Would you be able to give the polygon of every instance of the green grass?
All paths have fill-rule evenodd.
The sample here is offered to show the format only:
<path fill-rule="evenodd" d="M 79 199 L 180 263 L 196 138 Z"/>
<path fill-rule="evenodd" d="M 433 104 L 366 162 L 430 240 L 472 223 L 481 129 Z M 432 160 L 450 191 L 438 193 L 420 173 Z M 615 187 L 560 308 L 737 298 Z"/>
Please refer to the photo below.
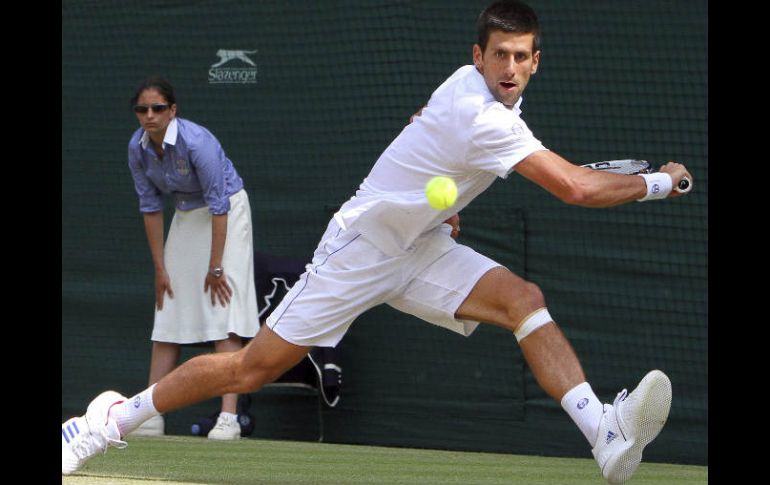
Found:
<path fill-rule="evenodd" d="M 253 485 L 326 485 L 370 484 L 383 485 L 520 485 L 563 484 L 575 485 L 604 483 L 594 460 L 485 453 L 461 452 L 250 439 L 233 442 L 214 442 L 198 437 L 167 436 L 160 438 L 130 438 L 128 448 L 122 450 L 110 449 L 106 456 L 98 456 L 89 461 L 77 474 L 62 478 L 62 485 L 151 485 L 212 484 Z M 668 485 L 707 484 L 708 468 L 703 466 L 643 463 L 628 485 Z"/>

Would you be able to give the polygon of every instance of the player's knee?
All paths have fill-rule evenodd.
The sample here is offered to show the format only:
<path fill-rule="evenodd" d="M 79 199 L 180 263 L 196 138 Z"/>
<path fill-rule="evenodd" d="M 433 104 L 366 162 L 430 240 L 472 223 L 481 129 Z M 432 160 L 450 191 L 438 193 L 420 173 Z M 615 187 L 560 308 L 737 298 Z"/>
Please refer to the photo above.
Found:
<path fill-rule="evenodd" d="M 263 373 L 256 371 L 254 372 L 244 372 L 239 375 L 237 381 L 237 389 L 235 392 L 239 394 L 251 393 L 260 390 L 267 382 Z"/>
<path fill-rule="evenodd" d="M 234 355 L 234 364 L 232 380 L 234 384 L 234 390 L 231 392 L 242 393 L 249 393 L 259 390 L 262 386 L 268 382 L 268 376 L 265 370 L 265 363 L 260 359 L 256 360 L 248 358 L 247 352 L 239 352 Z"/>
<path fill-rule="evenodd" d="M 238 390 L 233 392 L 242 393 L 248 393 L 257 391 L 267 384 L 271 383 L 283 374 L 286 369 L 277 362 L 272 362 L 266 358 L 260 357 L 256 359 L 249 359 L 245 352 L 240 356 L 236 365 L 235 381 Z"/>
<path fill-rule="evenodd" d="M 544 296 L 541 290 L 536 284 L 528 282 L 523 282 L 520 288 L 517 289 L 516 294 L 512 299 L 508 309 L 508 319 L 511 324 L 512 330 L 519 326 L 523 319 L 528 315 L 540 308 L 545 307 L 545 301 Z"/>
<path fill-rule="evenodd" d="M 539 308 L 545 305 L 545 301 L 544 296 L 541 289 L 536 284 L 528 282 L 526 286 L 526 299 L 529 304 L 532 308 Z"/>

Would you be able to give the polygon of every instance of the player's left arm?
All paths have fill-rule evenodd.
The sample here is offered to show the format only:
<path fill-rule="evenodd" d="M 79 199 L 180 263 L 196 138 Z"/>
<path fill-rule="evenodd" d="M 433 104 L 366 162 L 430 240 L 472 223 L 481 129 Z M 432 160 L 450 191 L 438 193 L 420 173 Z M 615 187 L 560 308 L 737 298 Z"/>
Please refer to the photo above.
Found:
<path fill-rule="evenodd" d="M 448 224 L 452 229 L 450 236 L 455 239 L 459 236 L 460 228 L 460 218 L 459 214 L 455 214 L 443 222 L 444 224 Z"/>
<path fill-rule="evenodd" d="M 552 151 L 543 150 L 532 153 L 515 166 L 515 171 L 543 188 L 567 204 L 596 208 L 609 207 L 641 199 L 647 195 L 647 184 L 643 177 L 636 175 L 624 175 L 594 170 L 573 164 Z M 692 182 L 692 177 L 684 165 L 670 161 L 659 170 L 670 175 L 674 187 L 686 175 Z M 668 197 L 684 195 L 672 190 Z"/>
<path fill-rule="evenodd" d="M 417 117 L 421 116 L 422 112 L 422 111 L 424 108 L 424 106 L 421 108 L 416 112 L 412 115 L 411 115 L 409 119 L 409 123 L 412 123 L 416 117 Z"/>

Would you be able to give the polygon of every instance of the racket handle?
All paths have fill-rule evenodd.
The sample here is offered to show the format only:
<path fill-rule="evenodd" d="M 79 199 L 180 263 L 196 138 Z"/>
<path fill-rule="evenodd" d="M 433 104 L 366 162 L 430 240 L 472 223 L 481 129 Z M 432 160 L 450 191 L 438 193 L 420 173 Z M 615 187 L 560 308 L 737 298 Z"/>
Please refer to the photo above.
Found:
<path fill-rule="evenodd" d="M 683 177 L 675 188 L 676 191 L 680 193 L 686 193 L 690 191 L 692 187 L 691 181 L 687 176 Z"/>

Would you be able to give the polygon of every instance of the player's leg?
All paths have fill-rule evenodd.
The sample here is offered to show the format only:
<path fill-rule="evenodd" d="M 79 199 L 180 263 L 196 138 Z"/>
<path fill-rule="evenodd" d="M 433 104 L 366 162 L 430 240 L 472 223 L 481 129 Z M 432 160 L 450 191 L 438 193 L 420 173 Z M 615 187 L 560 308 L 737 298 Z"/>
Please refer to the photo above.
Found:
<path fill-rule="evenodd" d="M 511 330 L 520 342 L 523 354 L 538 382 L 551 397 L 562 403 L 592 445 L 595 440 L 602 412 L 602 405 L 586 382 L 582 368 L 572 347 L 548 315 L 542 294 L 537 286 L 522 279 L 497 263 L 465 246 L 456 244 L 438 232 L 425 246 L 425 257 L 430 263 L 413 276 L 399 296 L 387 302 L 395 308 L 467 336 L 482 322 L 492 323 Z M 584 400 L 586 405 L 573 412 L 569 403 Z M 436 258 L 432 251 L 444 251 L 443 255 Z M 420 261 L 414 261 L 412 267 L 420 267 Z M 521 329 L 517 328 L 523 321 L 528 323 Z M 525 338 L 523 331 L 529 331 Z"/>
<path fill-rule="evenodd" d="M 466 246 L 458 244 L 452 239 L 447 224 L 421 237 L 415 244 L 416 248 L 405 267 L 407 282 L 396 297 L 388 300 L 388 304 L 397 309 L 468 336 L 480 322 L 493 323 L 515 332 L 524 319 L 530 321 L 526 328 L 532 330 L 523 342 L 523 353 L 540 385 L 556 400 L 560 400 L 567 392 L 585 380 L 582 368 L 571 346 L 547 314 L 542 293 L 537 286 L 524 280 L 489 258 Z"/>
<path fill-rule="evenodd" d="M 300 346 L 289 343 L 264 325 L 247 346 L 237 352 L 218 353 L 201 355 L 193 358 L 181 365 L 157 384 L 152 395 L 152 402 L 158 412 L 164 413 L 224 394 L 253 392 L 276 379 L 287 370 L 297 364 L 309 351 L 310 347 Z"/>
<path fill-rule="evenodd" d="M 62 425 L 62 474 L 69 474 L 77 470 L 86 461 L 109 446 L 124 447 L 123 437 L 151 417 L 227 393 L 241 393 L 252 392 L 271 382 L 302 359 L 311 348 L 289 343 L 267 327 L 262 327 L 257 335 L 248 345 L 238 352 L 216 353 L 197 356 L 184 363 L 152 386 L 129 399 L 113 391 L 103 392 L 90 403 L 84 416 L 70 419 Z"/>
<path fill-rule="evenodd" d="M 667 377 L 660 371 L 649 372 L 632 393 L 621 392 L 613 405 L 601 403 L 585 379 L 581 365 L 572 347 L 549 315 L 540 289 L 468 247 L 452 243 L 447 235 L 436 234 L 425 246 L 426 258 L 431 262 L 414 275 L 398 297 L 387 302 L 396 308 L 468 336 L 480 322 L 488 322 L 511 330 L 518 341 L 529 366 L 539 383 L 549 395 L 558 400 L 589 441 L 604 476 L 612 483 L 621 483 L 633 473 L 640 463 L 642 450 L 660 431 L 667 417 L 671 399 L 671 387 Z M 421 267 L 418 260 L 412 266 Z"/>
<path fill-rule="evenodd" d="M 590 444 L 595 443 L 603 410 L 602 404 L 587 382 L 581 365 L 571 345 L 547 312 L 543 295 L 538 286 L 525 280 L 503 267 L 499 266 L 490 270 L 479 279 L 465 301 L 461 304 L 456 313 L 458 318 L 489 323 L 508 329 L 516 336 L 525 359 L 539 385 L 554 399 L 560 403 L 580 429 Z"/>
<path fill-rule="evenodd" d="M 545 301 L 541 291 L 536 285 L 526 281 L 505 268 L 499 266 L 490 270 L 479 279 L 471 292 L 456 312 L 458 318 L 494 324 L 515 332 L 528 317 L 541 309 L 545 309 Z M 555 400 L 560 401 L 568 391 L 586 380 L 579 361 L 572 347 L 558 327 L 544 313 L 539 326 L 519 342 L 524 356 L 533 374 L 542 388 Z"/>
<path fill-rule="evenodd" d="M 606 479 L 613 484 L 624 483 L 640 465 L 643 450 L 660 432 L 668 416 L 671 400 L 671 385 L 667 375 L 657 370 L 648 373 L 633 392 L 628 394 L 625 389 L 619 393 L 613 404 L 602 404 L 586 381 L 579 361 L 569 342 L 547 313 L 543 296 L 537 286 L 500 267 L 491 270 L 482 277 L 457 311 L 458 318 L 488 322 L 511 330 L 518 340 L 524 356 L 537 381 L 549 395 L 558 401 L 581 430 L 593 447 L 592 451 Z"/>

